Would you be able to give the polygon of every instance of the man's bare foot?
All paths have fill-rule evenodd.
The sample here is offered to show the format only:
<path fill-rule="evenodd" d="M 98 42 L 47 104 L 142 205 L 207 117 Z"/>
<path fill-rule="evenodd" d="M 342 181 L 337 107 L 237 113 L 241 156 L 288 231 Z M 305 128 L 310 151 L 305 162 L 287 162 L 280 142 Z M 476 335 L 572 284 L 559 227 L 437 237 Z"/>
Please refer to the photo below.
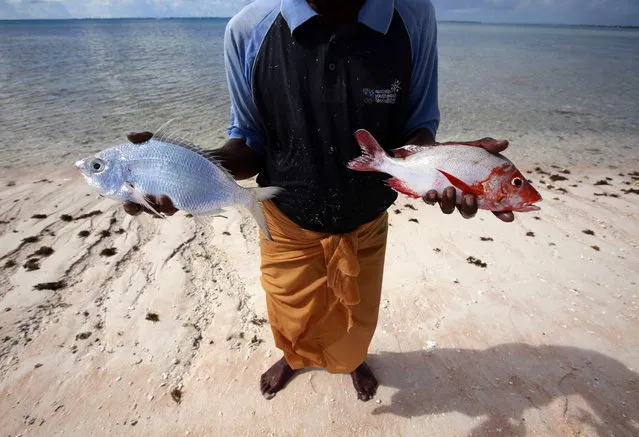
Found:
<path fill-rule="evenodd" d="M 363 401 L 367 401 L 373 398 L 376 392 L 378 386 L 378 382 L 369 366 L 364 362 L 351 373 L 353 384 L 359 399 Z"/>
<path fill-rule="evenodd" d="M 270 367 L 266 372 L 261 375 L 260 386 L 262 394 L 268 399 L 273 398 L 277 392 L 284 388 L 288 381 L 291 379 L 295 372 L 288 364 L 285 358 L 283 357 Z"/>

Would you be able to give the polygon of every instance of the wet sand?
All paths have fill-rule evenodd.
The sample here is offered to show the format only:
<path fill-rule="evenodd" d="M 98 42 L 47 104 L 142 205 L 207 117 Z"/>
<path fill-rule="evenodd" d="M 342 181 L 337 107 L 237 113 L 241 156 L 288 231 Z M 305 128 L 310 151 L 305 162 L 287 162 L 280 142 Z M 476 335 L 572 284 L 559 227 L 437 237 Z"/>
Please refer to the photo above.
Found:
<path fill-rule="evenodd" d="M 519 214 L 514 224 L 503 224 L 485 210 L 469 221 L 402 196 L 389 211 L 391 224 L 380 319 L 368 361 L 381 382 L 375 401 L 358 402 L 348 375 L 331 375 L 317 369 L 301 372 L 270 402 L 259 394 L 258 376 L 281 355 L 272 342 L 259 275 L 258 230 L 248 215 L 232 211 L 204 226 L 181 213 L 167 220 L 127 216 L 112 200 L 100 199 L 74 174 L 8 174 L 0 182 L 0 429 L 5 436 L 104 435 L 175 436 L 328 436 L 639 436 L 639 168 L 559 168 L 531 166 L 522 169 L 544 196 L 540 212 Z"/>

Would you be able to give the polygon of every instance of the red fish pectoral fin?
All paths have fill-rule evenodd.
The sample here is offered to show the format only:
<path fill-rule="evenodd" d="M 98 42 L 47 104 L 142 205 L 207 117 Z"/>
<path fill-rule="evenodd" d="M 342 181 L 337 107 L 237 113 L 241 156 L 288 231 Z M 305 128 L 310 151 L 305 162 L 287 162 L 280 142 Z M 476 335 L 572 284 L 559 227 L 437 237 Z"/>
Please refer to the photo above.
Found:
<path fill-rule="evenodd" d="M 471 194 L 478 195 L 483 193 L 479 190 L 471 187 L 464 182 L 452 175 L 444 171 L 438 169 L 438 171 L 448 179 L 452 185 L 460 190 L 464 194 Z"/>
<path fill-rule="evenodd" d="M 392 178 L 385 181 L 387 184 L 396 191 L 404 194 L 411 197 L 415 198 L 419 198 L 423 197 L 408 187 L 406 185 L 404 182 L 396 178 Z"/>

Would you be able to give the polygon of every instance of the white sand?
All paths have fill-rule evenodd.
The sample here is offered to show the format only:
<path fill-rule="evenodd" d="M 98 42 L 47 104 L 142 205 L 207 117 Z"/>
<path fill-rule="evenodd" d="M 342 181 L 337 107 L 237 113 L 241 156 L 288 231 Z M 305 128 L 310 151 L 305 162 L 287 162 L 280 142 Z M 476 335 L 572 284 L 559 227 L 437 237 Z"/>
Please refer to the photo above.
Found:
<path fill-rule="evenodd" d="M 91 435 L 192 436 L 638 436 L 639 427 L 639 196 L 619 191 L 639 187 L 626 172 L 634 169 L 572 169 L 567 181 L 552 182 L 536 173 L 529 175 L 538 187 L 541 178 L 568 193 L 542 188 L 542 211 L 517 215 L 516 223 L 504 224 L 483 210 L 472 220 L 443 215 L 438 209 L 401 196 L 392 211 L 382 307 L 369 362 L 381 382 L 375 401 L 364 403 L 357 400 L 348 375 L 331 375 L 321 371 L 304 371 L 269 402 L 259 394 L 258 376 L 281 355 L 273 345 L 260 283 L 257 231 L 251 218 L 232 211 L 205 229 L 181 213 L 166 221 L 129 217 L 112 201 L 98 198 L 76 175 L 14 175 L 0 184 L 0 436 L 87 436 Z M 28 255 L 45 245 L 55 252 L 39 259 L 39 271 L 23 268 Z M 34 290 L 36 283 L 65 281 L 61 290 Z M 74 217 L 96 210 L 103 212 L 90 218 L 63 222 L 62 213 Z M 466 262 L 470 255 L 488 264 L 486 269 Z M 611 177 L 610 186 L 594 186 L 596 180 Z M 22 244 L 23 237 L 39 236 L 39 242 Z M 99 253 L 111 247 L 118 251 L 109 258 Z M 179 404 L 170 393 L 178 387 L 182 392 Z M 620 198 L 597 196 L 593 193 L 620 194 Z M 148 312 L 157 314 L 159 321 L 146 320 Z M 91 234 L 83 239 L 77 233 L 87 230 Z M 17 266 L 1 268 L 12 259 Z M 40 212 L 48 218 L 31 219 Z"/>

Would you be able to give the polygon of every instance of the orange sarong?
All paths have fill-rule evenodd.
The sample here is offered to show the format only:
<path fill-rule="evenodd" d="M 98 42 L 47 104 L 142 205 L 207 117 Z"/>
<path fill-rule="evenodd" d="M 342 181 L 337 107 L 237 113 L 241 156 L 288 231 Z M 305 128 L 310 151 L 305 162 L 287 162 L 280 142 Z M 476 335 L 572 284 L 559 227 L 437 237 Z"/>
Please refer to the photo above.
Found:
<path fill-rule="evenodd" d="M 321 367 L 332 373 L 350 373 L 365 360 L 377 323 L 380 300 L 388 226 L 388 216 L 386 212 L 376 219 L 347 234 L 334 235 L 305 230 L 290 220 L 270 201 L 265 201 L 263 207 L 273 241 L 269 241 L 260 233 L 262 285 L 266 293 L 268 315 L 276 346 L 283 351 L 288 364 L 294 369 L 310 367 Z"/>

